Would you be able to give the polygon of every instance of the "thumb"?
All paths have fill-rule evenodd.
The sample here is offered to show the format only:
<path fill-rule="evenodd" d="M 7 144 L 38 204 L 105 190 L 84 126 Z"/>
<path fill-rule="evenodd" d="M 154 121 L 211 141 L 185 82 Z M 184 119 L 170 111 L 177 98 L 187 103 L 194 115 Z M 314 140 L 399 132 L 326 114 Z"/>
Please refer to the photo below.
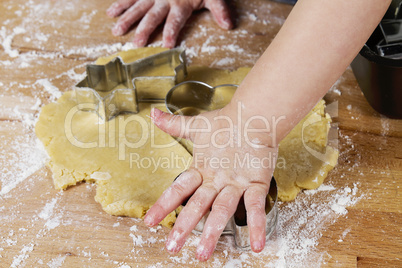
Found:
<path fill-rule="evenodd" d="M 215 20 L 221 28 L 228 30 L 232 28 L 233 28 L 233 24 L 230 18 L 229 8 L 225 2 L 225 0 L 210 0 L 206 2 L 205 7 L 210 10 Z"/>
<path fill-rule="evenodd" d="M 172 136 L 178 137 L 180 138 L 191 139 L 189 133 L 188 129 L 192 122 L 194 117 L 188 116 L 177 115 L 173 115 L 169 113 L 164 112 L 154 107 L 151 111 L 151 118 L 153 123 L 160 129 L 168 134 Z"/>

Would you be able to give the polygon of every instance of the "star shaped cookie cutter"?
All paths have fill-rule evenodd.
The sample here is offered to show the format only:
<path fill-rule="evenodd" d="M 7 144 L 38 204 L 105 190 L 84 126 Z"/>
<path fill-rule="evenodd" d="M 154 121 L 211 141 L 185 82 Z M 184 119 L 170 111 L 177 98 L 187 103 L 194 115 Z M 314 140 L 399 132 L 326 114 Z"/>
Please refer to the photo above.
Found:
<path fill-rule="evenodd" d="M 75 90 L 79 110 L 94 111 L 104 120 L 108 120 L 122 113 L 139 113 L 139 102 L 163 102 L 168 91 L 179 82 L 183 81 L 187 74 L 186 63 L 186 58 L 184 49 L 176 48 L 128 63 L 126 63 L 118 56 L 105 65 L 97 65 L 93 64 L 87 65 L 86 70 L 87 76 L 80 82 L 76 85 Z M 171 75 L 165 76 L 161 76 L 157 74 L 162 71 Z"/>
<path fill-rule="evenodd" d="M 234 215 L 230 219 L 223 231 L 221 235 L 229 235 L 234 237 L 235 246 L 240 249 L 246 250 L 250 250 L 250 237 L 249 228 L 247 224 L 247 216 L 243 198 L 240 201 L 236 211 Z M 273 176 L 272 177 L 268 194 L 266 200 L 265 210 L 266 214 L 266 223 L 265 227 L 266 231 L 266 241 L 268 241 L 272 234 L 275 230 L 277 225 L 278 219 L 278 199 L 277 201 L 278 194 L 276 182 Z M 209 215 L 209 211 L 208 213 L 204 215 L 194 229 L 193 232 L 198 235 L 202 233 L 207 219 Z M 188 199 L 181 205 L 185 206 L 188 200 Z"/>

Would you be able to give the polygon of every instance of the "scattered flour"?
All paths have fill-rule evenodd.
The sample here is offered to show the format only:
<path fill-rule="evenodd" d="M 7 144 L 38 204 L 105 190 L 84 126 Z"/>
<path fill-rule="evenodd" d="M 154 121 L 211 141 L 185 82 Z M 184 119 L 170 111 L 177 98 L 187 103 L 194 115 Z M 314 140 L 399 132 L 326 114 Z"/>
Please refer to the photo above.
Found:
<path fill-rule="evenodd" d="M 138 227 L 136 225 L 132 225 L 134 226 L 130 227 L 130 231 L 134 232 L 138 231 Z"/>
<path fill-rule="evenodd" d="M 320 187 L 314 190 L 304 190 L 304 193 L 308 195 L 311 195 L 316 193 L 320 191 L 332 191 L 337 189 L 333 186 L 331 185 L 327 185 L 323 184 L 321 185 L 320 186 Z"/>
<path fill-rule="evenodd" d="M 9 130 L 14 130 L 15 135 L 14 139 L 10 141 L 8 136 L 7 136 L 0 131 L 0 179 L 1 186 L 0 193 L 0 197 L 7 195 L 19 184 L 34 173 L 44 165 L 47 159 L 47 155 L 43 148 L 42 144 L 37 139 L 33 132 L 28 133 L 23 129 L 21 129 L 21 124 L 14 122 L 10 122 L 0 126 L 0 130 L 3 127 Z"/>
<path fill-rule="evenodd" d="M 137 236 L 133 234 L 128 235 L 133 239 L 133 242 L 134 246 L 138 246 L 142 247 L 144 243 L 145 245 L 146 241 L 144 241 L 142 236 L 141 235 L 137 235 Z"/>
<path fill-rule="evenodd" d="M 337 241 L 339 242 L 343 242 L 343 240 L 346 236 L 351 230 L 350 226 L 349 228 L 346 229 L 342 234 L 339 240 Z"/>
<path fill-rule="evenodd" d="M 390 119 L 385 116 L 381 115 L 381 121 L 380 119 L 381 125 L 381 133 L 383 136 L 388 135 L 389 129 L 390 127 L 389 122 L 390 124 Z"/>
<path fill-rule="evenodd" d="M 238 250 L 233 247 L 233 238 L 224 236 L 219 242 L 218 248 L 224 258 L 212 257 L 213 267 L 253 267 L 253 259 L 262 258 L 270 261 L 265 262 L 265 267 L 298 267 L 301 262 L 313 268 L 322 263 L 325 252 L 316 252 L 316 247 L 326 227 L 334 223 L 336 219 L 348 213 L 347 208 L 355 204 L 363 196 L 358 196 L 358 183 L 351 188 L 338 189 L 330 185 L 323 185 L 316 190 L 304 191 L 294 202 L 281 204 L 277 229 L 262 253 L 258 254 Z M 77 4 L 86 4 L 77 0 L 69 1 L 58 7 L 51 1 L 37 2 L 29 0 L 15 14 L 21 18 L 20 26 L 11 27 L 11 20 L 3 21 L 0 31 L 0 43 L 7 57 L 0 61 L 1 68 L 12 68 L 16 66 L 23 70 L 37 66 L 43 59 L 76 58 L 91 61 L 98 57 L 135 48 L 131 42 L 126 44 L 118 43 L 70 47 L 60 38 L 54 51 L 44 49 L 52 36 L 41 31 L 37 24 L 45 24 L 53 27 L 55 35 L 61 35 L 59 21 L 47 21 L 48 14 L 60 14 L 66 10 L 76 10 Z M 0 131 L 0 198 L 11 198 L 12 190 L 43 166 L 47 159 L 47 155 L 33 133 L 33 127 L 37 119 L 39 108 L 44 104 L 40 98 L 42 93 L 49 95 L 52 102 L 62 95 L 54 80 L 63 79 L 71 86 L 85 77 L 84 73 L 75 71 L 86 64 L 78 64 L 74 67 L 54 77 L 47 75 L 25 84 L 1 81 L 0 89 L 5 92 L 10 91 L 14 87 L 28 91 L 33 85 L 39 92 L 35 97 L 30 111 L 24 111 L 17 107 L 12 111 L 18 118 L 0 126 L 15 131 L 16 135 L 12 141 L 6 140 L 6 136 Z M 224 36 L 212 34 L 212 29 L 198 24 L 198 30 L 191 38 L 181 41 L 179 46 L 185 48 L 190 63 L 194 58 L 220 53 L 222 57 L 211 62 L 211 67 L 231 67 L 238 59 L 249 65 L 253 65 L 261 53 L 250 53 L 239 47 L 236 40 L 249 37 L 249 32 L 243 29 L 230 30 L 231 41 L 229 45 Z M 23 234 L 16 234 L 16 230 L 8 231 L 8 237 L 0 240 L 0 253 L 9 247 L 21 247 L 16 237 L 21 237 L 41 219 L 45 221 L 34 240 L 52 234 L 51 230 L 63 223 L 60 195 L 49 200 L 26 227 L 17 229 Z M 148 267 L 173 267 L 177 264 L 193 265 L 200 264 L 194 257 L 194 249 L 200 241 L 199 236 L 191 236 L 178 256 L 173 256 Z M 130 257 L 133 263 L 147 257 L 139 255 L 140 250 L 146 251 L 146 245 L 163 244 L 165 238 L 150 237 L 146 239 L 140 234 L 137 225 L 130 227 L 130 236 L 134 249 Z M 284 17 L 267 16 L 261 17 L 249 12 L 241 13 L 239 18 L 250 23 L 279 26 L 283 24 Z M 36 245 L 33 241 L 24 245 L 14 258 L 11 267 L 21 267 Z M 76 19 L 82 24 L 83 30 L 90 28 L 91 21 L 98 11 L 84 12 Z M 12 44 L 18 39 L 37 45 L 38 50 L 34 51 L 22 52 Z M 126 268 L 130 267 L 127 263 L 114 261 L 112 253 L 99 250 L 100 254 L 116 267 Z M 62 267 L 68 255 L 59 255 L 47 262 L 47 267 Z M 189 44 L 192 38 L 207 40 L 199 45 Z M 81 253 L 90 260 L 93 255 L 86 247 Z M 12 215 L 0 216 L 2 220 L 6 219 L 11 220 L 18 215 L 18 211 Z M 149 228 L 149 234 L 157 234 L 162 227 Z M 89 224 L 100 224 L 93 219 L 82 217 Z M 335 94 L 341 95 L 336 82 L 332 89 Z M 389 123 L 384 120 L 381 125 L 386 132 Z M 343 240 L 351 229 L 346 229 L 339 240 Z M 349 137 L 343 136 L 349 146 L 353 146 Z M 161 46 L 161 41 L 156 41 L 150 46 Z M 119 227 L 121 223 L 117 222 L 112 227 Z M 95 241 L 100 246 L 103 241 Z M 8 210 L 3 206 L 0 211 Z M 39 259 L 38 264 L 45 263 Z"/>
<path fill-rule="evenodd" d="M 341 91 L 340 90 L 335 88 L 334 90 L 333 88 L 333 92 L 340 96 L 341 95 L 342 95 Z"/>
<path fill-rule="evenodd" d="M 67 256 L 65 255 L 60 255 L 54 258 L 49 262 L 47 264 L 48 267 L 51 268 L 57 268 L 62 267 L 63 264 Z"/>
<path fill-rule="evenodd" d="M 338 79 L 334 84 L 329 91 L 330 92 L 332 92 L 338 95 L 339 96 L 343 95 L 342 94 L 342 93 L 338 88 L 338 87 L 341 82 L 343 78 L 342 77 Z"/>
<path fill-rule="evenodd" d="M 23 262 L 23 261 L 29 257 L 29 253 L 33 251 L 34 247 L 34 244 L 30 243 L 32 244 L 25 245 L 22 249 L 21 248 L 20 255 L 14 257 L 13 261 L 10 267 L 14 268 L 15 267 L 19 267 Z"/>
<path fill-rule="evenodd" d="M 50 100 L 52 102 L 56 100 L 60 97 L 61 97 L 62 93 L 58 88 L 51 84 L 51 82 L 47 79 L 39 79 L 41 80 L 37 80 L 36 83 L 42 86 L 43 86 L 44 90 L 49 93 L 51 97 Z"/>
<path fill-rule="evenodd" d="M 0 30 L 0 37 L 1 37 L 0 41 L 5 53 L 12 58 L 14 58 L 18 56 L 19 55 L 19 51 L 17 49 L 13 49 L 12 46 L 12 41 L 13 39 L 16 35 L 26 33 L 26 29 L 19 26 L 14 28 L 10 33 L 6 27 L 2 26 Z"/>
<path fill-rule="evenodd" d="M 60 197 L 56 197 L 51 200 L 51 201 L 47 203 L 40 213 L 39 212 L 38 217 L 46 221 L 44 226 L 46 227 L 48 231 L 54 229 L 60 225 L 61 221 L 62 213 L 56 214 L 55 216 L 54 210 L 57 203 Z"/>
<path fill-rule="evenodd" d="M 50 202 L 46 203 L 45 207 L 43 209 L 39 214 L 39 218 L 46 220 L 47 220 L 52 216 L 54 208 L 58 200 L 57 196 L 56 198 L 53 198 Z"/>
<path fill-rule="evenodd" d="M 358 183 L 354 183 L 352 187 L 346 187 L 338 189 L 331 185 L 323 185 L 317 189 L 305 191 L 298 196 L 294 202 L 280 203 L 278 225 L 276 230 L 261 253 L 257 254 L 250 251 L 244 251 L 237 249 L 233 246 L 234 242 L 232 236 L 225 236 L 220 239 L 217 247 L 220 257 L 215 253 L 212 258 L 213 267 L 254 267 L 254 261 L 263 259 L 265 263 L 263 267 L 299 267 L 302 262 L 304 267 L 318 267 L 325 262 L 325 258 L 329 256 L 327 252 L 318 252 L 316 248 L 323 233 L 327 227 L 335 223 L 338 218 L 347 214 L 347 207 L 352 206 L 358 202 L 364 195 L 358 195 Z M 173 264 L 186 264 L 190 265 L 201 264 L 194 256 L 195 248 L 199 244 L 200 236 L 191 235 L 179 254 L 159 263 L 147 267 L 164 267 Z M 139 253 L 138 249 L 143 248 L 146 244 L 163 243 L 165 239 L 149 239 L 145 241 L 137 228 L 130 228 L 134 248 L 132 252 L 137 254 L 133 257 L 133 261 L 141 261 L 143 257 Z M 349 228 L 343 232 L 341 240 L 352 230 Z M 150 233 L 156 233 L 151 227 Z"/>

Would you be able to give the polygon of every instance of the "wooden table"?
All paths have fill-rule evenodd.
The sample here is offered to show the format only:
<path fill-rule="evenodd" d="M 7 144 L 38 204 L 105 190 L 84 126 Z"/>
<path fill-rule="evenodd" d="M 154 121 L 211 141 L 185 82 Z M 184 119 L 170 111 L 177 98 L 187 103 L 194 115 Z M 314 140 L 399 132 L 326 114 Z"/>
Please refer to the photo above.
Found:
<path fill-rule="evenodd" d="M 122 44 L 133 38 L 133 32 L 118 38 L 111 35 L 110 30 L 115 20 L 106 17 L 105 10 L 113 1 L 94 1 L 11 0 L 0 2 L 0 49 L 0 163 L 1 167 L 0 214 L 0 267 L 149 267 L 205 266 L 209 267 L 234 266 L 280 266 L 278 260 L 285 255 L 286 266 L 309 267 L 313 266 L 372 267 L 402 267 L 402 142 L 402 121 L 388 119 L 374 111 L 364 98 L 349 68 L 326 97 L 327 102 L 337 106 L 334 122 L 338 127 L 339 163 L 326 180 L 326 184 L 334 187 L 334 191 L 324 191 L 313 194 L 301 193 L 295 202 L 281 204 L 282 224 L 263 254 L 255 255 L 235 250 L 229 238 L 222 238 L 212 259 L 204 264 L 193 260 L 197 237 L 191 236 L 191 241 L 177 257 L 169 256 L 163 249 L 163 241 L 169 230 L 162 228 L 149 230 L 140 220 L 107 215 L 93 199 L 95 185 L 82 184 L 60 193 L 53 188 L 50 170 L 43 165 L 44 154 L 36 146 L 33 125 L 40 106 L 54 100 L 60 92 L 70 90 L 80 78 L 86 64 L 101 56 L 121 50 Z M 218 28 L 208 11 L 196 12 L 182 31 L 178 43 L 186 48 L 192 64 L 224 68 L 235 68 L 252 65 L 272 40 L 292 7 L 265 0 L 238 1 L 231 2 L 236 28 L 231 31 L 225 31 Z M 339 194 L 345 194 L 345 187 L 356 188 L 355 205 L 347 207 L 346 215 L 338 215 L 327 205 Z M 161 28 L 150 38 L 153 45 L 161 45 Z M 314 213 L 313 206 L 324 209 Z M 312 245 L 303 244 L 311 241 Z"/>

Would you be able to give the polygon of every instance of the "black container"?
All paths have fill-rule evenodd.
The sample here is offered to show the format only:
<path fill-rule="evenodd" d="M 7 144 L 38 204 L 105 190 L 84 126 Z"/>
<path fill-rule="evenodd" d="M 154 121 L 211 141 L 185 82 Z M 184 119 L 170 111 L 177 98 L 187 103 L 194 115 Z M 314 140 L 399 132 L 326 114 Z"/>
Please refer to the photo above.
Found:
<path fill-rule="evenodd" d="M 387 36 L 382 27 L 386 24 L 391 25 L 391 30 L 395 33 L 400 33 L 402 29 L 402 24 L 400 20 L 402 16 L 402 0 L 393 0 L 389 8 L 380 25 L 376 29 L 371 36 L 360 52 L 353 61 L 351 66 L 359 85 L 365 97 L 371 106 L 378 112 L 391 118 L 402 119 L 402 58 L 399 51 L 392 55 L 384 55 L 383 50 L 381 48 L 384 43 Z M 397 44 L 398 51 L 402 41 L 397 42 L 391 45 Z M 394 50 L 389 51 L 394 52 Z"/>
<path fill-rule="evenodd" d="M 351 65 L 353 71 L 360 87 L 363 92 L 365 97 L 371 106 L 378 112 L 391 118 L 402 119 L 402 59 L 394 59 L 381 56 L 376 53 L 376 45 L 380 42 L 383 37 L 380 29 L 378 27 L 376 30 L 362 49 L 359 54 L 354 60 Z"/>

